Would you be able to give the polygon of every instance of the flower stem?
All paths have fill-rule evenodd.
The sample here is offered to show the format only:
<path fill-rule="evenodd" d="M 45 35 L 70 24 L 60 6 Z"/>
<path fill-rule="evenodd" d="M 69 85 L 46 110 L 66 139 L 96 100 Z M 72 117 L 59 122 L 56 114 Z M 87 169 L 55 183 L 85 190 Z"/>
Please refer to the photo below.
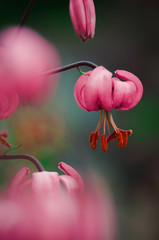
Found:
<path fill-rule="evenodd" d="M 30 12 L 35 1 L 36 0 L 31 0 L 23 16 L 21 20 L 18 28 L 16 34 L 16 38 L 17 36 L 20 32 L 22 28 L 23 27 L 26 20 Z"/>
<path fill-rule="evenodd" d="M 33 162 L 39 171 L 39 172 L 44 171 L 45 171 L 43 167 L 39 161 L 34 157 L 30 155 L 24 154 L 16 154 L 14 155 L 0 155 L 0 160 L 6 160 L 21 159 L 25 159 L 30 161 Z"/>
<path fill-rule="evenodd" d="M 93 69 L 97 67 L 97 66 L 96 64 L 89 61 L 80 61 L 64 66 L 62 66 L 62 67 L 47 71 L 42 73 L 42 75 L 50 75 L 55 74 L 60 72 L 69 70 L 70 69 L 76 68 L 80 66 L 87 66 L 92 68 Z"/>

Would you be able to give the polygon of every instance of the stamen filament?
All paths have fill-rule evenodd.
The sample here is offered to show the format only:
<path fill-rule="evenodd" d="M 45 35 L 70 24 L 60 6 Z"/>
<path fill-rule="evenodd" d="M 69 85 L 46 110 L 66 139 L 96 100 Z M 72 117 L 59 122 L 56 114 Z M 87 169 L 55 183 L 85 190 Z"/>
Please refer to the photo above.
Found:
<path fill-rule="evenodd" d="M 97 126 L 95 132 L 98 132 L 101 127 L 101 122 L 102 118 L 103 110 L 101 110 L 100 115 L 99 121 Z"/>
<path fill-rule="evenodd" d="M 105 135 L 105 131 L 106 119 L 106 111 L 104 111 L 103 116 L 104 120 L 103 129 L 104 136 Z"/>
<path fill-rule="evenodd" d="M 112 112 L 110 112 L 110 119 L 111 125 L 116 132 L 118 131 L 118 129 L 116 125 L 112 116 Z M 109 115 L 108 118 L 109 120 Z"/>

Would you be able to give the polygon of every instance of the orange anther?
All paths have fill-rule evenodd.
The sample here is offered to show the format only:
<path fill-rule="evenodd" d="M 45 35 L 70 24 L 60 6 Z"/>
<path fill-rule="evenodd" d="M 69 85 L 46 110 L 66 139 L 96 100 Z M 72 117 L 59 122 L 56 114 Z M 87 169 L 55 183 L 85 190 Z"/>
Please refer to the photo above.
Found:
<path fill-rule="evenodd" d="M 123 133 L 122 131 L 123 143 L 122 148 L 125 148 L 127 144 L 128 138 L 128 131 L 124 131 Z"/>
<path fill-rule="evenodd" d="M 96 136 L 94 132 L 91 132 L 90 136 L 89 137 L 90 147 L 91 145 L 92 149 L 96 149 L 96 144 L 97 140 L 96 142 Z"/>
<path fill-rule="evenodd" d="M 101 140 L 101 146 L 103 151 L 106 152 L 108 148 L 107 145 L 107 139 L 105 135 L 103 134 L 102 133 Z"/>
<path fill-rule="evenodd" d="M 99 138 L 100 134 L 100 132 L 98 131 L 95 132 L 96 142 L 97 142 Z"/>
<path fill-rule="evenodd" d="M 129 137 L 130 136 L 131 136 L 133 132 L 132 130 L 128 130 L 127 132 Z"/>
<path fill-rule="evenodd" d="M 118 145 L 121 149 L 123 146 L 123 137 L 121 132 L 119 131 L 117 131 L 116 133 L 117 143 L 118 141 Z"/>
<path fill-rule="evenodd" d="M 10 145 L 6 140 L 1 137 L 3 136 L 0 136 L 0 141 L 1 143 L 9 148 L 11 147 L 11 143 Z"/>

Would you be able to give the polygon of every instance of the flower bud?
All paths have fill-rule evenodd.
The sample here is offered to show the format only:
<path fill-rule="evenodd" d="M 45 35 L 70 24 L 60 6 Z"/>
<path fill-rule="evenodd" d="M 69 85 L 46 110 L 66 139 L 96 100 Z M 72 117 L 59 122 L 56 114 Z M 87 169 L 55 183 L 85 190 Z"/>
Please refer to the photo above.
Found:
<path fill-rule="evenodd" d="M 88 40 L 93 38 L 95 30 L 95 24 L 96 20 L 94 3 L 93 0 L 70 0 L 70 4 L 69 7 L 72 23 L 76 32 L 80 38 L 84 41 Z"/>

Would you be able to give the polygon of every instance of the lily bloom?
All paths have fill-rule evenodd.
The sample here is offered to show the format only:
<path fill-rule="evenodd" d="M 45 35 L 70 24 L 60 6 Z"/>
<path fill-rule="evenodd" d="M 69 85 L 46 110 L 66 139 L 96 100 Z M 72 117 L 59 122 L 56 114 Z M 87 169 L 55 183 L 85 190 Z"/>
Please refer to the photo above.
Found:
<path fill-rule="evenodd" d="M 143 92 L 143 87 L 141 81 L 133 74 L 127 71 L 123 70 L 119 70 L 115 71 L 117 77 L 113 77 L 111 72 L 101 66 L 100 66 L 82 75 L 77 81 L 74 90 L 74 96 L 77 103 L 81 108 L 87 111 L 100 111 L 100 117 L 99 122 L 95 131 L 91 133 L 89 140 L 91 145 L 92 149 L 96 149 L 96 145 L 99 138 L 100 133 L 99 131 L 103 124 L 103 133 L 101 137 L 101 145 L 104 152 L 108 151 L 107 150 L 107 144 L 117 138 L 118 146 L 123 149 L 126 146 L 128 138 L 132 134 L 132 130 L 123 130 L 117 127 L 113 119 L 112 114 L 112 109 L 123 110 L 128 110 L 134 107 L 140 100 L 142 96 Z M 106 137 L 105 132 L 105 125 L 107 125 L 109 135 L 110 136 Z M 114 131 L 111 135 L 109 126 L 111 126 Z M 119 78 L 120 78 L 126 81 L 121 81 Z"/>
<path fill-rule="evenodd" d="M 96 16 L 95 13 L 95 8 L 93 0 L 70 0 L 70 4 L 69 7 L 72 23 L 77 34 L 83 41 L 85 41 L 89 39 L 92 39 L 94 35 L 95 29 Z"/>
<path fill-rule="evenodd" d="M 95 185 L 95 183 L 88 188 L 84 187 L 83 181 L 80 175 L 70 166 L 62 162 L 58 166 L 66 175 L 60 175 L 56 172 L 47 172 L 45 171 L 33 173 L 31 178 L 27 178 L 29 174 L 29 168 L 22 168 L 13 179 L 10 185 L 8 200 L 4 202 L 0 200 L 0 239 L 10 240 L 11 239 L 18 240 L 22 239 L 29 240 L 52 240 L 50 239 L 59 240 L 106 240 L 113 240 L 115 236 L 115 229 L 116 229 L 114 208 L 110 194 L 107 188 L 102 189 L 102 185 Z"/>
<path fill-rule="evenodd" d="M 20 103 L 32 105 L 42 103 L 47 99 L 49 95 L 53 93 L 56 88 L 57 82 L 57 78 L 44 75 L 42 73 L 53 68 L 59 67 L 59 55 L 55 47 L 36 32 L 30 29 L 26 28 L 22 28 L 20 32 L 18 32 L 18 27 L 11 27 L 6 29 L 0 33 L 0 44 L 3 51 L 0 55 L 1 64 L 0 69 L 0 83 L 4 83 L 4 76 L 6 85 L 11 86 L 11 91 L 16 93 L 19 97 Z"/>

